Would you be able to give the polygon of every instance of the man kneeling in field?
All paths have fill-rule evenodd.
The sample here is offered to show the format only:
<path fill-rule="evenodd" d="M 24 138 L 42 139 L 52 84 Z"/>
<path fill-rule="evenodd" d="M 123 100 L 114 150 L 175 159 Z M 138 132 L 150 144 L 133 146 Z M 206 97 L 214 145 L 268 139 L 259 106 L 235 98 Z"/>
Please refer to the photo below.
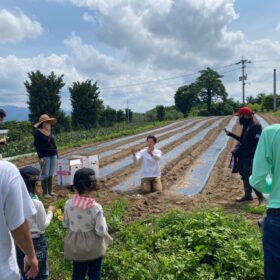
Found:
<path fill-rule="evenodd" d="M 162 191 L 161 174 L 159 163 L 160 158 L 161 160 L 162 152 L 154 147 L 157 142 L 157 137 L 151 135 L 146 138 L 147 144 L 147 148 L 145 148 L 136 153 L 136 152 L 133 148 L 132 151 L 133 158 L 135 162 L 141 162 L 141 187 L 142 193 L 148 193 L 153 192 Z"/>

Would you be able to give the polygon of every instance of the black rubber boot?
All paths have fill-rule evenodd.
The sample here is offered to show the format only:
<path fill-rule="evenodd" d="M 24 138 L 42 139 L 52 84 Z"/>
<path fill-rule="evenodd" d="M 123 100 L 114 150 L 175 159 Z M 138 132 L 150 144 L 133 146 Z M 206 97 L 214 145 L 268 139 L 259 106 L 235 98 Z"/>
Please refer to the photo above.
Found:
<path fill-rule="evenodd" d="M 43 194 L 45 197 L 49 197 L 48 186 L 48 178 L 47 178 L 43 180 L 42 179 L 41 183 L 43 191 Z"/>
<path fill-rule="evenodd" d="M 251 201 L 253 200 L 252 193 L 252 187 L 244 180 L 243 179 L 244 194 L 245 192 L 244 196 L 236 198 L 236 201 L 239 202 Z"/>
<path fill-rule="evenodd" d="M 55 194 L 52 190 L 52 183 L 53 177 L 49 177 L 48 180 L 48 191 L 49 195 L 54 196 L 56 196 L 56 192 Z"/>

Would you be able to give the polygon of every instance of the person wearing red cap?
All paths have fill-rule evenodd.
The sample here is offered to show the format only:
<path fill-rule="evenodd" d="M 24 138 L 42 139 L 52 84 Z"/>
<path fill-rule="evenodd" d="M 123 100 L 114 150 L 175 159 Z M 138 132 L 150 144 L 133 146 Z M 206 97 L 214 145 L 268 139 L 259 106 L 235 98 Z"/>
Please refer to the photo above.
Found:
<path fill-rule="evenodd" d="M 262 193 L 252 188 L 249 182 L 249 178 L 252 173 L 253 160 L 255 152 L 262 130 L 261 124 L 257 123 L 253 116 L 254 114 L 252 110 L 248 107 L 241 107 L 235 115 L 239 117 L 239 122 L 243 127 L 242 132 L 240 136 L 226 130 L 225 131 L 227 135 L 233 138 L 239 142 L 238 147 L 235 151 L 235 156 L 238 160 L 238 171 L 243 181 L 245 195 L 236 199 L 237 202 L 249 201 L 253 201 L 252 192 L 253 189 L 259 201 L 259 205 L 264 204 L 266 201 Z"/>

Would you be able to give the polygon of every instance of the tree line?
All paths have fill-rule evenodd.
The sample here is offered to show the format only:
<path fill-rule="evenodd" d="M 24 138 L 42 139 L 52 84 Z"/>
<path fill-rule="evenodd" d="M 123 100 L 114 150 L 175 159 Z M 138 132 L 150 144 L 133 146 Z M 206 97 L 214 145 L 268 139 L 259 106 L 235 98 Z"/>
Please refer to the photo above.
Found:
<path fill-rule="evenodd" d="M 100 92 L 97 83 L 90 80 L 79 82 L 74 82 L 68 89 L 70 93 L 70 98 L 72 110 L 71 113 L 71 117 L 67 116 L 61 109 L 61 90 L 65 85 L 63 79 L 63 75 L 57 76 L 52 71 L 50 75 L 44 75 L 39 71 L 27 73 L 29 80 L 24 82 L 28 96 L 28 101 L 27 103 L 30 111 L 29 116 L 29 121 L 33 123 L 37 122 L 40 115 L 45 113 L 56 118 L 58 122 L 56 128 L 59 131 L 67 131 L 72 128 L 77 129 L 91 129 L 100 126 L 108 126 L 125 121 L 132 122 L 133 115 L 132 111 L 128 109 L 122 110 L 116 110 L 108 106 L 104 106 L 103 101 L 100 97 Z"/>

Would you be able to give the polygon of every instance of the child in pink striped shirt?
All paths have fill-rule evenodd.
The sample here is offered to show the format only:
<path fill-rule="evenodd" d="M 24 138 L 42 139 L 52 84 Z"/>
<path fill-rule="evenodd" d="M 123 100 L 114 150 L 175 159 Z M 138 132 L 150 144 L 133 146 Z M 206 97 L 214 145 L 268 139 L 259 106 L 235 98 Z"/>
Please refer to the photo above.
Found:
<path fill-rule="evenodd" d="M 64 227 L 68 229 L 64 244 L 64 250 L 65 258 L 73 261 L 73 274 L 72 279 L 79 280 L 84 280 L 87 272 L 90 280 L 97 280 L 101 279 L 101 269 L 102 257 L 104 256 L 110 237 L 108 233 L 108 229 L 101 205 L 96 202 L 92 196 L 94 191 L 97 189 L 97 185 L 94 170 L 87 168 L 82 168 L 77 171 L 74 176 L 74 188 L 76 192 L 72 199 L 68 200 L 65 205 L 63 223 Z"/>

